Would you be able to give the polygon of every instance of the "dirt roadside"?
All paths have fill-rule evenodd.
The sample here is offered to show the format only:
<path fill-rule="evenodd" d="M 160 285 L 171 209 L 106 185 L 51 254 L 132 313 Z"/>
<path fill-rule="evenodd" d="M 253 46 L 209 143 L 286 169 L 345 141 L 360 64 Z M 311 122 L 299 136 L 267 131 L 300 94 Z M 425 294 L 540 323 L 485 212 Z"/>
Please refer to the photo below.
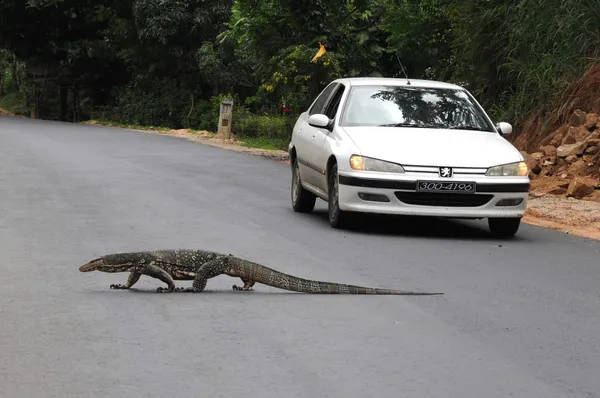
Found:
<path fill-rule="evenodd" d="M 573 235 L 593 239 L 600 240 L 600 190 L 585 200 L 566 198 L 562 195 L 553 194 L 557 187 L 565 183 L 559 177 L 545 177 L 532 180 L 532 187 L 528 204 L 528 209 L 522 221 L 528 224 L 552 229 Z M 245 147 L 242 142 L 235 139 L 227 140 L 216 138 L 215 134 L 207 132 L 191 132 L 187 130 L 176 130 L 164 131 L 128 129 L 149 134 L 175 136 L 199 143 L 256 156 L 260 156 L 284 163 L 288 163 L 288 156 L 285 151 L 275 150 L 269 150 Z M 84 124 L 105 125 L 91 121 Z M 9 114 L 8 112 L 0 110 L 0 114 Z"/>

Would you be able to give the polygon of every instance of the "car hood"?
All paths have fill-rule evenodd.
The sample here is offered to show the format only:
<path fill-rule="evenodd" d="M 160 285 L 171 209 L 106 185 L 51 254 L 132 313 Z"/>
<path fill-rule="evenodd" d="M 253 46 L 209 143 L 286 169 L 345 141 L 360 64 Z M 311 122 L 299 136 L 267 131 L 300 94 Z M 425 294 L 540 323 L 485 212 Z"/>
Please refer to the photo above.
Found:
<path fill-rule="evenodd" d="M 364 127 L 342 127 L 356 145 L 363 156 L 371 157 L 407 165 L 424 166 L 479 167 L 489 167 L 502 164 L 521 161 L 522 157 L 518 150 L 500 135 L 495 133 L 480 131 L 390 127 Z"/>

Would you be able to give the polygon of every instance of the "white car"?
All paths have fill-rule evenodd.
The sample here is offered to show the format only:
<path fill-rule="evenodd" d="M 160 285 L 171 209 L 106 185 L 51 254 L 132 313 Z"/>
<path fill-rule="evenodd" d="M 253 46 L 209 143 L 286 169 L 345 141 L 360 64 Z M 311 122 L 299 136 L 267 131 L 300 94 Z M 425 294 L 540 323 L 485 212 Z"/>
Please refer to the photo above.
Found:
<path fill-rule="evenodd" d="M 295 123 L 289 148 L 289 154 L 292 170 L 291 198 L 293 209 L 298 212 L 312 212 L 317 197 L 328 202 L 330 225 L 336 228 L 344 228 L 353 212 L 477 219 L 487 218 L 491 233 L 506 237 L 516 234 L 525 211 L 530 187 L 529 171 L 519 151 L 502 136 L 512 133 L 512 126 L 507 123 L 494 124 L 473 96 L 463 87 L 437 81 L 370 77 L 336 79 L 327 86 Z"/>

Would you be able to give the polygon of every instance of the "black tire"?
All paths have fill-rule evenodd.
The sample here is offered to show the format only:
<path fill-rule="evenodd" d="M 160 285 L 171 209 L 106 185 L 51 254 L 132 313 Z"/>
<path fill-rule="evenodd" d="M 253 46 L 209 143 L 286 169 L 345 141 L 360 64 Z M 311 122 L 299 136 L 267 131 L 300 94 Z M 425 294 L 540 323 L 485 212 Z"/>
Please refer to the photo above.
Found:
<path fill-rule="evenodd" d="M 493 235 L 503 238 L 511 237 L 516 234 L 520 226 L 521 218 L 489 218 L 488 221 L 489 228 Z"/>
<path fill-rule="evenodd" d="M 331 169 L 328 176 L 328 213 L 330 225 L 334 228 L 341 229 L 348 227 L 350 222 L 351 215 L 347 212 L 340 210 L 339 206 L 338 183 L 337 164 L 334 164 Z"/>
<path fill-rule="evenodd" d="M 291 194 L 292 207 L 294 211 L 302 213 L 308 213 L 313 211 L 315 204 L 316 200 L 316 196 L 302 187 L 299 171 L 298 161 L 299 160 L 295 159 L 293 165 L 292 173 Z"/>

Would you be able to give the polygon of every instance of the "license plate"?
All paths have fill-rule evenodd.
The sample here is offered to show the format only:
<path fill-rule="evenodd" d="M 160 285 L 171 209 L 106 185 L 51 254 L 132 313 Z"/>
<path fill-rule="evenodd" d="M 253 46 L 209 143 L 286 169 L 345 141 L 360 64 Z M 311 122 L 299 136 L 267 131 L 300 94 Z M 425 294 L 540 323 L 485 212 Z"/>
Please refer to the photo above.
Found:
<path fill-rule="evenodd" d="M 422 192 L 442 192 L 465 193 L 475 193 L 475 182 L 451 182 L 429 181 L 417 181 L 416 190 Z"/>

